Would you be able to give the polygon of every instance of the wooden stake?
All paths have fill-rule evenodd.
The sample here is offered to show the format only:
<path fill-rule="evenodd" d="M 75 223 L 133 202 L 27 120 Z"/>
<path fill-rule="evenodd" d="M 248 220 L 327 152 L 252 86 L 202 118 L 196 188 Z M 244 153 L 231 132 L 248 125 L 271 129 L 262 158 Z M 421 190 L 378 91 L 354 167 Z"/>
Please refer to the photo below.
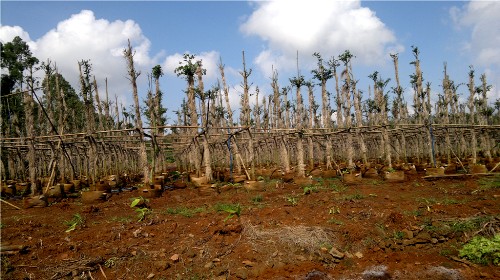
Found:
<path fill-rule="evenodd" d="M 2 199 L 0 199 L 0 201 L 6 203 L 6 204 L 15 208 L 18 210 L 22 210 L 22 209 L 6 201 Z"/>

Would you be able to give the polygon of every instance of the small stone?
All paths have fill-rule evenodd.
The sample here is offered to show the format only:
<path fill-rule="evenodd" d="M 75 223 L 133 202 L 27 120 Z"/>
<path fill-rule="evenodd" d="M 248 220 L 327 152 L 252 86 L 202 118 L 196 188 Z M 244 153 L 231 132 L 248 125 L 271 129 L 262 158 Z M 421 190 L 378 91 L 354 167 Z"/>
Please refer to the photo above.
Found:
<path fill-rule="evenodd" d="M 409 239 L 415 238 L 414 237 L 414 235 L 412 231 L 407 229 L 404 229 L 402 232 L 404 233 L 406 238 Z"/>
<path fill-rule="evenodd" d="M 325 252 L 328 252 L 328 249 L 325 247 L 321 247 L 320 251 L 321 249 L 321 252 L 327 253 Z"/>
<path fill-rule="evenodd" d="M 211 261 L 215 262 L 219 262 L 222 261 L 218 258 L 215 258 Z"/>
<path fill-rule="evenodd" d="M 363 258 L 363 254 L 362 253 L 358 251 L 359 252 L 357 252 L 353 255 L 355 256 L 359 259 Z"/>
<path fill-rule="evenodd" d="M 192 234 L 187 235 L 191 238 L 193 238 L 195 236 Z"/>
<path fill-rule="evenodd" d="M 407 240 L 403 240 L 403 244 L 401 245 L 405 246 L 415 245 L 413 244 L 415 244 L 415 240 L 414 239 L 411 239 Z"/>
<path fill-rule="evenodd" d="M 211 269 L 215 267 L 215 264 L 214 263 L 210 261 L 211 262 L 209 262 L 204 265 L 204 268 L 209 269 Z"/>
<path fill-rule="evenodd" d="M 434 244 L 438 243 L 438 239 L 434 238 L 431 239 L 432 244 Z"/>
<path fill-rule="evenodd" d="M 243 279 L 243 280 L 248 278 L 248 273 L 246 269 L 242 268 L 238 268 L 235 272 L 234 275 L 236 278 L 237 279 Z"/>
<path fill-rule="evenodd" d="M 155 264 L 155 267 L 159 270 L 164 270 L 170 268 L 170 266 L 171 266 L 169 262 L 165 260 L 161 260 L 159 261 L 155 261 L 154 266 Z"/>
<path fill-rule="evenodd" d="M 256 264 L 255 263 L 249 260 L 245 260 L 241 262 L 243 263 L 242 264 L 246 265 L 244 266 L 252 267 Z"/>
<path fill-rule="evenodd" d="M 432 238 L 428 232 L 425 232 L 423 231 L 419 233 L 416 237 L 418 243 L 423 243 L 430 242 Z"/>
<path fill-rule="evenodd" d="M 155 275 L 156 274 L 150 273 L 147 277 L 147 279 L 152 279 Z"/>
<path fill-rule="evenodd" d="M 135 250 L 131 252 L 132 257 L 133 256 L 136 256 L 137 254 L 137 250 L 136 252 Z"/>
<path fill-rule="evenodd" d="M 179 255 L 177 254 L 175 254 L 171 256 L 170 259 L 171 260 L 175 263 L 179 261 Z"/>
<path fill-rule="evenodd" d="M 298 261 L 305 261 L 308 259 L 302 255 L 297 255 L 296 258 Z"/>
<path fill-rule="evenodd" d="M 329 251 L 329 254 L 333 257 L 337 259 L 343 259 L 345 256 L 345 254 L 341 252 L 337 249 L 335 247 L 331 247 L 333 248 Z"/>

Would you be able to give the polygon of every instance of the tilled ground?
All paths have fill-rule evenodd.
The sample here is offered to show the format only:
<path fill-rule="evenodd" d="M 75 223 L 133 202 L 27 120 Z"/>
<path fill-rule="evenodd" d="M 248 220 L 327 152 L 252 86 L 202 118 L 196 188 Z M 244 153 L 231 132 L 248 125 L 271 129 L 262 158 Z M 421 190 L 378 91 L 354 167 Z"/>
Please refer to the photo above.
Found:
<path fill-rule="evenodd" d="M 136 190 L 114 194 L 108 201 L 94 204 L 83 204 L 79 198 L 64 199 L 48 207 L 18 210 L 2 203 L 1 230 L 2 247 L 20 245 L 22 249 L 2 253 L 2 279 L 458 279 L 500 279 L 500 267 L 473 264 L 458 257 L 458 250 L 475 235 L 491 235 L 500 228 L 500 180 L 499 176 L 426 181 L 420 175 L 409 175 L 405 183 L 389 183 L 379 179 L 363 179 L 358 185 L 346 185 L 337 178 L 314 178 L 313 184 L 282 183 L 278 180 L 266 180 L 264 190 L 250 192 L 241 186 L 231 185 L 215 190 L 190 187 L 165 191 L 161 198 L 149 199 L 150 210 L 140 222 L 137 211 L 129 205 L 141 194 Z M 72 231 L 68 222 L 77 217 L 82 217 Z M 12 204 L 22 206 L 22 201 L 8 200 Z M 233 211 L 239 203 L 242 212 Z"/>

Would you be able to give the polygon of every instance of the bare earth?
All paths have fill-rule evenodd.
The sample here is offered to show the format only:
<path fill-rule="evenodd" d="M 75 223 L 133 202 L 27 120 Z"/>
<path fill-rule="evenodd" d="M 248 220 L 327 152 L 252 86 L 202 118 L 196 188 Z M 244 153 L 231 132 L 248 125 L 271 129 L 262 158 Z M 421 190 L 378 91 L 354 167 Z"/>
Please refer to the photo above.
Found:
<path fill-rule="evenodd" d="M 138 221 L 137 213 L 129 206 L 134 198 L 142 196 L 138 189 L 113 194 L 107 201 L 93 204 L 83 204 L 80 198 L 66 198 L 45 208 L 16 209 L 2 202 L 1 211 L 1 247 L 9 245 L 26 246 L 20 251 L 2 252 L 2 279 L 310 279 L 500 279 L 500 267 L 473 264 L 458 257 L 458 249 L 475 234 L 487 236 L 500 229 L 500 177 L 485 177 L 451 178 L 428 181 L 420 174 L 408 175 L 405 183 L 393 183 L 378 179 L 363 179 L 360 184 L 346 185 L 338 178 L 313 178 L 313 183 L 265 179 L 263 190 L 247 190 L 241 185 L 222 185 L 218 192 L 215 188 L 196 188 L 190 185 L 165 191 L 160 198 L 149 199 L 151 213 L 142 221 Z M 77 213 L 85 220 L 67 233 L 69 226 L 65 221 L 71 221 Z M 241 216 L 220 209 L 229 204 L 241 206 Z M 10 203 L 22 207 L 23 201 L 8 199 Z"/>

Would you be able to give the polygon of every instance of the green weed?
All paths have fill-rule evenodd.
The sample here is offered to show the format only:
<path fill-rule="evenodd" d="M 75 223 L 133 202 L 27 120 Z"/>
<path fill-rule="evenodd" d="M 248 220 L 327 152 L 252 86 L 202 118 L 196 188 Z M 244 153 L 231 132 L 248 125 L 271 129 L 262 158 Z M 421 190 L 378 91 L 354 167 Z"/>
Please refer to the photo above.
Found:
<path fill-rule="evenodd" d="M 262 202 L 263 200 L 263 196 L 259 194 L 260 195 L 258 195 L 254 197 L 253 196 L 251 200 L 254 204 L 258 204 Z"/>
<path fill-rule="evenodd" d="M 394 231 L 393 234 L 393 239 L 397 240 L 401 240 L 405 237 L 405 233 L 401 231 Z"/>
<path fill-rule="evenodd" d="M 497 175 L 493 177 L 485 177 L 481 178 L 478 182 L 481 190 L 488 190 L 493 189 L 500 188 L 500 176 Z"/>
<path fill-rule="evenodd" d="M 76 215 L 75 213 L 70 221 L 64 221 L 64 224 L 69 227 L 68 228 L 65 232 L 70 232 L 74 230 L 79 226 L 83 225 L 85 221 L 83 217 L 78 213 Z"/>
<path fill-rule="evenodd" d="M 363 194 L 358 193 L 354 193 L 356 194 L 347 195 L 343 197 L 343 199 L 348 201 L 351 200 L 360 200 L 366 198 Z"/>
<path fill-rule="evenodd" d="M 195 214 L 203 212 L 206 210 L 204 207 L 193 208 L 183 207 L 177 207 L 175 208 L 167 208 L 165 211 L 166 214 L 175 215 L 179 215 L 190 218 L 191 216 L 192 218 Z"/>
<path fill-rule="evenodd" d="M 420 209 L 415 209 L 417 210 L 407 211 L 409 210 L 402 212 L 406 215 L 409 216 L 413 216 L 418 217 L 423 215 L 423 211 Z"/>
<path fill-rule="evenodd" d="M 495 265 L 500 266 L 500 234 L 496 234 L 493 238 L 489 239 L 481 236 L 477 236 L 467 243 L 463 247 L 459 252 L 459 257 L 464 257 L 471 261 L 475 263 L 486 265 L 493 263 Z"/>
<path fill-rule="evenodd" d="M 218 212 L 225 212 L 230 214 L 224 219 L 224 223 L 225 222 L 235 216 L 240 217 L 242 208 L 240 204 L 230 204 L 216 203 L 218 204 L 214 205 L 214 209 Z"/>
<path fill-rule="evenodd" d="M 338 225 L 344 225 L 344 222 L 341 221 L 337 219 L 332 218 L 328 220 L 328 223 Z"/>
<path fill-rule="evenodd" d="M 152 212 L 151 208 L 150 210 L 148 204 L 149 200 L 142 197 L 138 197 L 136 198 L 132 198 L 132 201 L 130 205 L 131 208 L 134 208 L 134 211 L 137 213 L 138 221 L 139 222 L 143 221 L 148 215 L 152 213 Z"/>
<path fill-rule="evenodd" d="M 285 199 L 287 202 L 288 203 L 292 206 L 296 206 L 298 202 L 298 198 L 294 196 L 291 195 L 287 195 L 285 198 Z"/>
<path fill-rule="evenodd" d="M 314 192 L 315 193 L 319 191 L 318 186 L 314 185 L 308 185 L 303 188 L 303 194 L 305 195 L 310 194 Z"/>

